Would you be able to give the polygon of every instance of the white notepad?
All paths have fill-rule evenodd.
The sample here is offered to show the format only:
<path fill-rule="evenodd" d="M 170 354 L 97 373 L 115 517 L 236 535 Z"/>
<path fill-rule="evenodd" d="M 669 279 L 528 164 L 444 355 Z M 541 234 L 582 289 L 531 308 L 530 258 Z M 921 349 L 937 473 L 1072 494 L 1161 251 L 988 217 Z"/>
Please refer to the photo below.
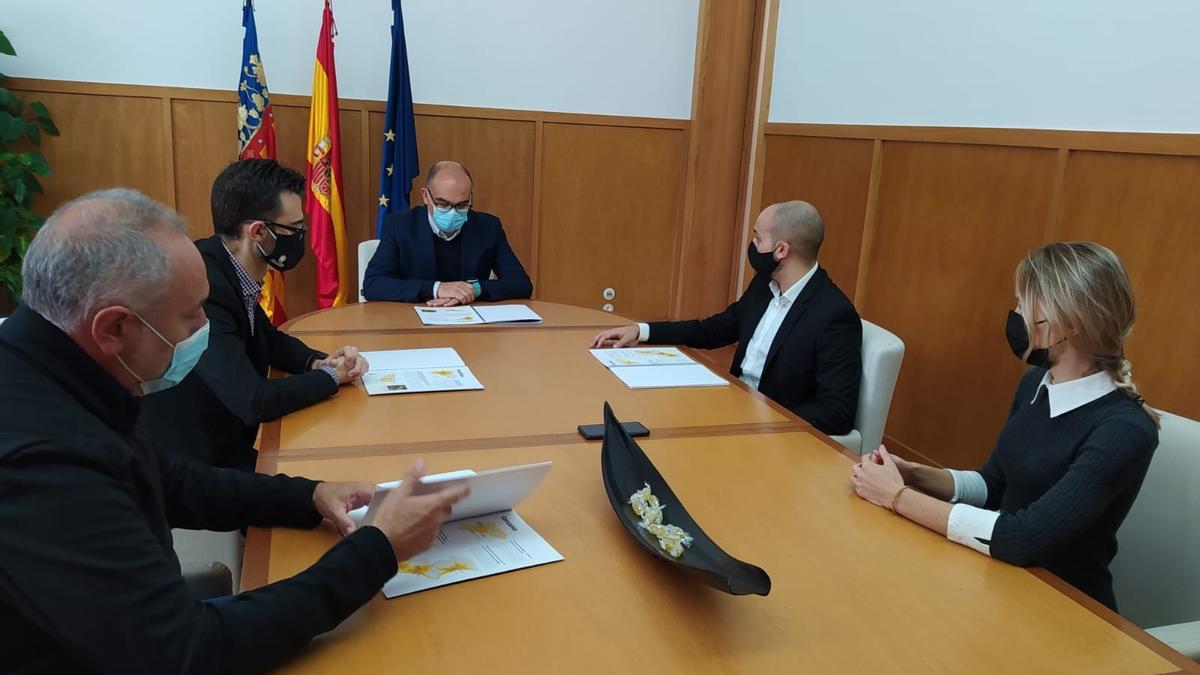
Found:
<path fill-rule="evenodd" d="M 674 347 L 639 347 L 618 349 L 591 349 L 591 354 L 631 389 L 697 387 L 727 386 L 728 382 Z"/>
<path fill-rule="evenodd" d="M 370 370 L 361 379 L 369 396 L 442 391 L 480 390 L 485 388 L 470 370 L 455 350 L 451 348 L 420 349 L 362 352 L 370 365 Z"/>
<path fill-rule="evenodd" d="M 419 492 L 432 492 L 448 482 L 465 482 L 471 490 L 469 495 L 453 507 L 450 518 L 440 529 L 430 549 L 398 564 L 398 573 L 383 586 L 384 597 L 392 598 L 472 579 L 563 560 L 562 556 L 512 509 L 532 492 L 550 470 L 551 461 L 480 472 L 466 470 L 423 477 Z M 376 508 L 388 492 L 401 484 L 397 481 L 379 485 L 370 506 L 355 510 L 350 514 L 357 524 L 371 524 Z"/>
<path fill-rule="evenodd" d="M 423 324 L 432 326 L 453 325 L 465 325 L 491 323 L 542 323 L 543 319 L 526 305 L 514 304 L 516 305 L 486 305 L 459 307 L 429 307 L 419 306 L 414 308 Z"/>
<path fill-rule="evenodd" d="M 615 367 L 610 370 L 631 389 L 728 386 L 728 381 L 714 374 L 703 365 L 693 363 L 685 365 L 676 365 Z"/>

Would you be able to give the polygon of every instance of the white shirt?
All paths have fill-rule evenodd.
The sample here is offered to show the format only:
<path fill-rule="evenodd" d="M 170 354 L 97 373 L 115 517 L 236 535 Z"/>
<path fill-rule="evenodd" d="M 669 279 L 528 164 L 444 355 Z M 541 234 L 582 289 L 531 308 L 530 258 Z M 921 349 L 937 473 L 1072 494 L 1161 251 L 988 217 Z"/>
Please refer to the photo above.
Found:
<path fill-rule="evenodd" d="M 955 491 L 947 528 L 947 538 L 990 556 L 990 541 L 1000 512 L 983 509 L 988 496 L 986 483 L 979 472 L 948 470 L 954 481 Z M 1117 388 L 1116 384 L 1110 374 L 1103 371 L 1084 377 L 1057 384 L 1053 383 L 1048 370 L 1035 390 L 1035 394 L 1029 405 L 1033 404 L 1044 387 L 1047 391 L 1050 417 L 1054 418 L 1101 398 Z"/>
<path fill-rule="evenodd" d="M 445 241 L 451 241 L 461 232 L 461 228 L 453 233 L 448 235 L 436 226 L 432 216 L 427 209 L 427 218 L 430 226 L 434 234 L 441 239 Z M 441 283 L 440 281 L 435 281 L 433 288 L 433 297 L 436 298 L 438 297 L 437 293 Z"/>
<path fill-rule="evenodd" d="M 757 391 L 768 355 L 783 320 L 791 306 L 819 267 L 815 262 L 808 272 L 783 293 L 777 282 L 773 280 L 768 284 L 773 296 L 758 323 L 745 351 L 741 364 L 742 374 L 739 379 Z M 639 342 L 649 340 L 649 324 L 639 324 Z"/>
<path fill-rule="evenodd" d="M 786 291 L 782 292 L 777 282 L 772 280 L 769 287 L 774 297 L 768 304 L 747 346 L 741 365 L 742 372 L 740 379 L 757 391 L 768 355 L 783 320 L 793 303 L 817 269 L 815 262 L 812 268 Z"/>

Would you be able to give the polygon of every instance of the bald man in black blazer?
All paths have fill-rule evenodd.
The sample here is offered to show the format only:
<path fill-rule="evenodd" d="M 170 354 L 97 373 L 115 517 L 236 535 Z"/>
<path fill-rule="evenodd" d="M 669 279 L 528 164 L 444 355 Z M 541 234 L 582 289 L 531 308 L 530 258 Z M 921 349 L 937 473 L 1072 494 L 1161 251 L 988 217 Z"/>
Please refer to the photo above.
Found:
<path fill-rule="evenodd" d="M 848 433 L 854 426 L 861 375 L 862 322 L 851 302 L 816 261 L 824 236 L 824 224 L 815 208 L 805 202 L 795 201 L 768 206 L 758 217 L 748 255 L 756 274 L 742 296 L 722 312 L 701 320 L 641 324 L 604 331 L 594 338 L 592 348 L 632 346 L 640 342 L 651 344 L 678 344 L 710 350 L 737 342 L 730 373 L 811 423 L 817 429 L 832 436 Z"/>

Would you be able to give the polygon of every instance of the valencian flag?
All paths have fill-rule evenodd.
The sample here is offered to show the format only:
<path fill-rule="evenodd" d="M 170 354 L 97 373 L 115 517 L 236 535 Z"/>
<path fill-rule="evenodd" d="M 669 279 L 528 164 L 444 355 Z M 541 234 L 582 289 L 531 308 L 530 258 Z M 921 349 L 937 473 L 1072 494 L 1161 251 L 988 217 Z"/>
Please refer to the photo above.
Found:
<path fill-rule="evenodd" d="M 406 50 L 406 44 L 400 0 L 392 0 L 393 13 L 391 58 L 389 84 L 380 171 L 380 193 L 378 199 L 377 237 L 382 238 L 383 221 L 392 211 L 405 211 L 409 208 L 408 199 L 413 179 L 419 175 L 419 168 L 411 88 Z"/>
<path fill-rule="evenodd" d="M 264 67 L 259 52 L 253 11 L 252 0 L 245 0 L 243 11 L 243 25 L 245 29 L 242 64 L 239 87 L 238 128 L 239 159 L 275 158 L 275 138 L 273 114 L 269 99 Z M 269 269 L 263 285 L 260 304 L 268 317 L 276 327 L 286 321 L 284 280 L 282 274 L 276 270 Z"/>
<path fill-rule="evenodd" d="M 345 225 L 342 192 L 343 179 L 340 160 L 340 141 L 333 38 L 335 30 L 330 0 L 325 0 L 321 29 L 318 40 L 308 131 L 307 182 L 305 208 L 310 223 L 311 245 L 317 262 L 316 285 L 318 306 L 322 308 L 344 305 L 348 286 L 346 258 L 348 243 Z"/>

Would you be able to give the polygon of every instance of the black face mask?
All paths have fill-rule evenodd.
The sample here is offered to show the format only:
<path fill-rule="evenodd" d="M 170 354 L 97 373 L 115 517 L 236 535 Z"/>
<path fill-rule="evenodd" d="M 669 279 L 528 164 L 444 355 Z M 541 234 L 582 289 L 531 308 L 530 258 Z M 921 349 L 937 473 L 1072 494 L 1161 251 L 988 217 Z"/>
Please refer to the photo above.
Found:
<path fill-rule="evenodd" d="M 748 247 L 748 261 L 757 274 L 771 275 L 781 261 L 776 260 L 773 255 L 773 251 L 769 251 L 764 253 L 758 251 L 752 242 Z"/>
<path fill-rule="evenodd" d="M 303 231 L 285 236 L 277 235 L 268 225 L 266 229 L 276 241 L 271 254 L 267 255 L 259 244 L 259 250 L 268 265 L 277 270 L 283 272 L 293 269 L 301 262 L 305 253 L 305 235 Z"/>
<path fill-rule="evenodd" d="M 1049 348 L 1037 348 L 1029 351 L 1028 355 L 1024 355 L 1031 345 L 1027 327 L 1022 316 L 1014 310 L 1009 310 L 1006 326 L 1006 337 L 1010 347 L 1017 358 L 1024 357 L 1024 361 L 1031 366 L 1046 369 L 1051 367 Z M 1066 340 L 1065 337 L 1054 345 L 1056 345 Z"/>

